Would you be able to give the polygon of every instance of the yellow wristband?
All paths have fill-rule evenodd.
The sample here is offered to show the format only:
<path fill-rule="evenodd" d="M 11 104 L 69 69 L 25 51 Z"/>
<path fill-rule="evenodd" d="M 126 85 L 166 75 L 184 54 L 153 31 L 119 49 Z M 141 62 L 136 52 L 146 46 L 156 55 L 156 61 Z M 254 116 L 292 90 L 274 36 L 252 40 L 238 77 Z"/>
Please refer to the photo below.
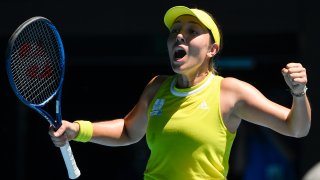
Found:
<path fill-rule="evenodd" d="M 78 135 L 72 140 L 76 141 L 81 142 L 86 142 L 90 141 L 91 137 L 92 139 L 93 130 L 93 126 L 91 122 L 90 121 L 78 120 L 73 122 L 80 124 L 79 125 L 79 130 Z"/>

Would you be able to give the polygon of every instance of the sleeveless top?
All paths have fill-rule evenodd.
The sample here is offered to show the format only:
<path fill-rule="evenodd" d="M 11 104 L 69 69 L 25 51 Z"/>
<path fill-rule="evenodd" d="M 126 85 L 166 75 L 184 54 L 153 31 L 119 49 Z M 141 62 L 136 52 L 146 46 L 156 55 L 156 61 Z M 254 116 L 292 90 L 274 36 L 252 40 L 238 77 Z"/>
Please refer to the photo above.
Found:
<path fill-rule="evenodd" d="M 225 126 L 220 111 L 220 84 L 223 77 L 209 73 L 209 75 L 200 83 L 190 88 L 181 89 L 175 88 L 176 80 L 176 76 L 171 76 L 164 81 L 150 104 L 148 111 L 149 120 L 146 135 L 147 144 L 151 152 L 144 174 L 144 180 L 198 180 L 221 179 L 226 179 L 229 167 L 228 163 L 231 149 L 236 133 L 229 132 Z"/>

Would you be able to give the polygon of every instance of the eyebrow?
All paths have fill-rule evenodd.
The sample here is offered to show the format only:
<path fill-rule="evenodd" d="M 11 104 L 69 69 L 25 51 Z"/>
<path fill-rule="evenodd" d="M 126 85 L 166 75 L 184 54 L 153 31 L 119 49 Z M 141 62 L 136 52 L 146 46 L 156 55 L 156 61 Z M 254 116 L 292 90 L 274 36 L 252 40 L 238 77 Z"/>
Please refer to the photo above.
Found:
<path fill-rule="evenodd" d="M 188 21 L 187 23 L 195 24 L 201 26 L 201 24 L 195 21 Z M 176 21 L 172 24 L 181 23 L 181 21 L 179 20 Z"/>

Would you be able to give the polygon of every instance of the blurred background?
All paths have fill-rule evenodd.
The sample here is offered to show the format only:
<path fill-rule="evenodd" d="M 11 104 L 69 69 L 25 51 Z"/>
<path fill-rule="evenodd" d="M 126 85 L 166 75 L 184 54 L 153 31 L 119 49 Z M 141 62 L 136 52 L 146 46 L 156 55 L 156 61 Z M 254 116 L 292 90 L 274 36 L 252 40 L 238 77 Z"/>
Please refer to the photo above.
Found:
<path fill-rule="evenodd" d="M 224 39 L 224 45 L 216 63 L 218 71 L 223 77 L 232 76 L 251 83 L 269 98 L 283 105 L 290 107 L 291 97 L 281 74 L 281 68 L 290 61 L 301 62 L 308 70 L 308 93 L 313 109 L 313 122 L 309 136 L 299 139 L 283 136 L 265 128 L 243 122 L 239 129 L 230 158 L 229 180 L 241 179 L 246 180 L 268 179 L 279 180 L 286 179 L 295 180 L 301 179 L 308 170 L 320 160 L 320 144 L 318 138 L 320 134 L 319 120 L 319 84 L 320 16 L 317 0 L 264 0 L 220 1 L 216 0 L 178 1 L 112 1 L 92 1 L 3 0 L 0 3 L 0 48 L 1 52 L 0 75 L 0 95 L 2 122 L 0 129 L 2 158 L 1 177 L 8 177 L 21 180 L 28 179 L 68 179 L 67 174 L 59 148 L 54 147 L 47 133 L 49 124 L 39 115 L 19 102 L 11 90 L 5 72 L 5 52 L 8 40 L 15 29 L 24 21 L 33 16 L 44 16 L 51 20 L 57 27 L 62 37 L 65 49 L 67 65 L 63 91 L 62 112 L 63 118 L 72 121 L 76 119 L 85 119 L 94 121 L 124 117 L 136 103 L 144 87 L 152 77 L 158 74 L 172 74 L 166 47 L 166 40 L 168 32 L 163 23 L 163 16 L 167 9 L 175 5 L 183 5 L 202 8 L 212 13 L 221 27 Z M 82 173 L 79 179 L 141 180 L 149 152 L 144 139 L 139 143 L 124 147 L 107 147 L 94 144 L 70 142 L 76 161 Z"/>

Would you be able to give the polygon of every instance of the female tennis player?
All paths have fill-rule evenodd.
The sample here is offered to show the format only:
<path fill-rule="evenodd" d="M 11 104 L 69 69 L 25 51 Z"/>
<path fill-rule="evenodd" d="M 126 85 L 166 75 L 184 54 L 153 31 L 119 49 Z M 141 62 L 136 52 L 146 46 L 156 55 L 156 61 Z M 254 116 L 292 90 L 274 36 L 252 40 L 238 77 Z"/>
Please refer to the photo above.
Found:
<path fill-rule="evenodd" d="M 169 9 L 164 16 L 164 24 L 170 31 L 167 41 L 168 52 L 172 68 L 175 74 L 171 76 L 161 75 L 154 77 L 146 86 L 139 100 L 135 106 L 125 117 L 117 119 L 100 121 L 79 120 L 71 122 L 64 120 L 62 126 L 56 131 L 50 128 L 49 133 L 55 146 L 62 147 L 66 139 L 75 141 L 96 143 L 107 146 L 122 146 L 136 143 L 146 135 L 147 143 L 151 153 L 144 172 L 144 180 L 164 179 L 169 180 L 185 179 L 227 179 L 229 167 L 229 156 L 238 128 L 242 121 L 247 121 L 273 130 L 283 135 L 300 138 L 308 134 L 311 123 L 311 110 L 306 93 L 307 76 L 305 68 L 299 63 L 289 62 L 281 71 L 285 82 L 291 90 L 292 98 L 292 107 L 286 107 L 270 100 L 251 84 L 232 77 L 223 77 L 217 74 L 214 68 L 214 58 L 217 54 L 222 43 L 220 31 L 215 21 L 209 13 L 203 10 L 181 6 L 176 6 Z"/>

